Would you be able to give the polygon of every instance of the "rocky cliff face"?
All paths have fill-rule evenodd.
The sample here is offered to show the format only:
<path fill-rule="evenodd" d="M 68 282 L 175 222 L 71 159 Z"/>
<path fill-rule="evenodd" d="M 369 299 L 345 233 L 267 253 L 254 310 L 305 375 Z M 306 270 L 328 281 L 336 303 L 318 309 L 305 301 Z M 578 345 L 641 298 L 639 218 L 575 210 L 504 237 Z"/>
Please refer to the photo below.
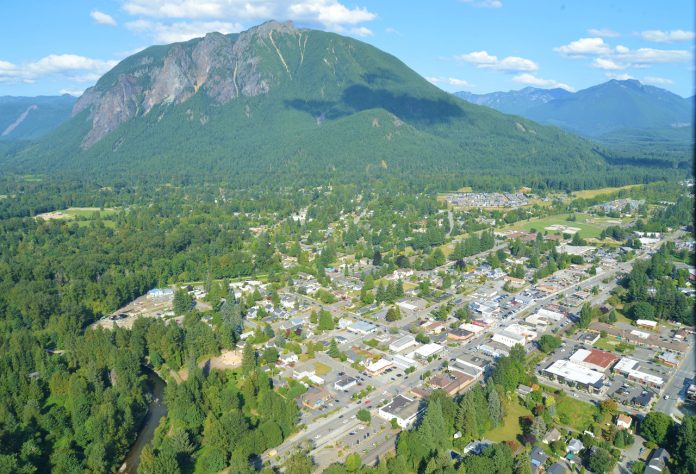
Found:
<path fill-rule="evenodd" d="M 81 143 L 82 148 L 88 148 L 135 116 L 148 114 L 157 106 L 167 104 L 179 104 L 185 102 L 197 94 L 202 93 L 216 103 L 223 104 L 242 96 L 254 96 L 267 93 L 280 78 L 283 70 L 291 77 L 290 69 L 276 43 L 281 36 L 287 42 L 289 36 L 302 49 L 303 31 L 295 28 L 291 23 L 268 22 L 237 35 L 223 35 L 219 33 L 208 33 L 206 37 L 162 47 L 149 48 L 125 60 L 84 93 L 74 106 L 73 117 L 87 109 L 92 127 Z M 267 66 L 264 61 L 274 63 Z"/>

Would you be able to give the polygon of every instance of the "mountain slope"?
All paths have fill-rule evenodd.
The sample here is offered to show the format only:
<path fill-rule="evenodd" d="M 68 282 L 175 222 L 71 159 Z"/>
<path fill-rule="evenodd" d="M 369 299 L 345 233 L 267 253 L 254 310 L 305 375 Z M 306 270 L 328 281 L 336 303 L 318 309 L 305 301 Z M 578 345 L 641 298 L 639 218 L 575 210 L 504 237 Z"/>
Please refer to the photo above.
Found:
<path fill-rule="evenodd" d="M 396 58 L 360 41 L 326 32 L 293 28 L 291 24 L 270 22 L 236 35 L 211 34 L 188 42 L 149 48 L 121 62 L 78 99 L 71 119 L 53 135 L 6 160 L 7 165 L 38 172 L 52 171 L 128 175 L 225 175 L 246 182 L 264 179 L 287 183 L 310 178 L 315 180 L 389 172 L 425 177 L 432 174 L 477 172 L 498 175 L 576 175 L 577 171 L 602 169 L 607 164 L 588 142 L 561 131 L 458 100 L 427 82 Z"/>
<path fill-rule="evenodd" d="M 52 131 L 71 117 L 71 112 L 77 98 L 66 94 L 59 96 L 22 97 L 0 96 L 0 141 L 36 139 Z"/>
<path fill-rule="evenodd" d="M 564 91 L 559 96 L 550 90 L 544 97 L 544 92 L 538 89 L 529 88 L 505 93 L 495 93 L 469 98 L 468 93 L 456 93 L 463 98 L 505 112 L 518 114 L 541 123 L 556 125 L 582 135 L 595 137 L 619 131 L 655 130 L 693 126 L 693 100 L 686 99 L 660 88 L 644 85 L 635 80 L 611 80 L 605 83 L 572 93 Z M 545 96 L 551 100 L 543 100 Z"/>
<path fill-rule="evenodd" d="M 524 116 L 528 110 L 554 100 L 568 97 L 573 94 L 561 88 L 549 89 L 542 89 L 531 87 L 527 87 L 520 90 L 504 92 L 495 92 L 487 94 L 475 94 L 463 91 L 454 93 L 455 95 L 471 103 L 486 106 L 505 113 Z"/>

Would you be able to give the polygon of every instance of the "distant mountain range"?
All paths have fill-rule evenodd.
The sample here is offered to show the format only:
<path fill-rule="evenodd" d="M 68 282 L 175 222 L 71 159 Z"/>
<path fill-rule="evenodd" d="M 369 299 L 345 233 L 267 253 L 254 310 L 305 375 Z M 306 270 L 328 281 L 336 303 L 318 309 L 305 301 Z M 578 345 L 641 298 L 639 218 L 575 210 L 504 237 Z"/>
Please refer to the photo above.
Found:
<path fill-rule="evenodd" d="M 516 114 L 545 124 L 556 125 L 572 132 L 591 137 L 600 137 L 617 133 L 634 133 L 640 130 L 652 134 L 667 135 L 690 136 L 693 125 L 694 102 L 693 97 L 686 99 L 660 88 L 642 84 L 636 80 L 610 80 L 610 81 L 573 93 L 560 89 L 547 90 L 528 87 L 518 91 L 500 92 L 478 95 L 467 92 L 459 92 L 454 94 L 469 102 L 490 107 L 506 113 Z"/>
<path fill-rule="evenodd" d="M 431 176 L 441 179 L 451 176 L 527 176 L 542 180 L 563 175 L 574 181 L 584 169 L 588 173 L 611 166 L 592 143 L 563 131 L 462 101 L 430 84 L 398 59 L 358 40 L 322 31 L 295 28 L 291 23 L 269 22 L 239 34 L 226 35 L 214 33 L 182 43 L 150 47 L 122 61 L 82 95 L 73 107 L 72 118 L 37 143 L 6 155 L 3 165 L 29 172 L 76 171 L 83 174 L 219 176 L 233 177 L 243 182 L 297 182 L 301 180 L 359 179 L 389 173 L 429 180 Z"/>
<path fill-rule="evenodd" d="M 72 110 L 77 98 L 67 94 L 59 96 L 19 97 L 0 96 L 0 141 L 29 140 L 38 138 L 52 131 L 71 117 Z"/>

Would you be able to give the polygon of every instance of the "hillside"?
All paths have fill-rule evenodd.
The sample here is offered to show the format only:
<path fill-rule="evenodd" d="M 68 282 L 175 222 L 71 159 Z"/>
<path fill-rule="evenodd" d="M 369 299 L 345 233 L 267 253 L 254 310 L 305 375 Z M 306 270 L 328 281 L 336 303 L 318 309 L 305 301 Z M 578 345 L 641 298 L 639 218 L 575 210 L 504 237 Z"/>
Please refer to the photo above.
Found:
<path fill-rule="evenodd" d="M 71 117 L 72 110 L 77 98 L 66 94 L 58 96 L 20 97 L 4 96 L 0 97 L 0 141 L 11 141 L 37 139 L 52 131 Z"/>
<path fill-rule="evenodd" d="M 4 158 L 9 170 L 36 173 L 79 173 L 88 176 L 154 176 L 160 179 L 182 175 L 233 179 L 241 183 L 279 183 L 324 182 L 328 179 L 358 180 L 377 175 L 393 175 L 428 181 L 431 177 L 474 180 L 484 176 L 520 177 L 575 186 L 599 176 L 603 179 L 627 179 L 623 170 L 612 168 L 590 143 L 557 129 L 461 101 L 426 81 L 396 58 L 360 41 L 326 32 L 294 28 L 293 24 L 269 22 L 236 35 L 212 34 L 183 43 L 151 47 L 122 61 L 82 95 L 73 108 L 73 118 L 44 140 Z"/>
<path fill-rule="evenodd" d="M 649 135 L 661 134 L 658 130 L 685 128 L 693 126 L 693 100 L 683 98 L 664 89 L 642 84 L 635 80 L 610 80 L 610 81 L 573 93 L 556 89 L 546 91 L 529 87 L 519 91 L 499 92 L 483 95 L 473 95 L 469 93 L 456 93 L 460 98 L 505 112 L 518 114 L 541 123 L 555 125 L 586 136 L 596 137 L 616 132 L 653 130 Z"/>

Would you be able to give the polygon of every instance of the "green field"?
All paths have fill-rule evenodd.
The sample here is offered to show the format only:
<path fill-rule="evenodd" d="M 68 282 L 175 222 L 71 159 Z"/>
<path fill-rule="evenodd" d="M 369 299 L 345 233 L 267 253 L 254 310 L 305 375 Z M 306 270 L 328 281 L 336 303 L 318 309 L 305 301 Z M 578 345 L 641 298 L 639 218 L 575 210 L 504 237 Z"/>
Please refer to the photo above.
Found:
<path fill-rule="evenodd" d="M 586 214 L 576 213 L 576 221 L 568 221 L 569 214 L 562 214 L 550 216 L 542 218 L 520 221 L 504 228 L 505 231 L 509 229 L 530 231 L 533 229 L 544 234 L 546 227 L 553 225 L 564 225 L 570 227 L 575 227 L 580 229 L 580 234 L 582 238 L 598 238 L 602 230 L 612 224 L 600 222 L 600 219 L 590 216 Z M 586 222 L 591 219 L 594 222 Z"/>
<path fill-rule="evenodd" d="M 557 395 L 556 404 L 556 413 L 562 423 L 569 426 L 578 431 L 583 431 L 589 427 L 594 421 L 595 414 L 598 413 L 598 408 L 591 404 L 573 398 L 566 395 Z"/>
<path fill-rule="evenodd" d="M 519 420 L 520 417 L 531 416 L 532 414 L 528 409 L 520 405 L 516 397 L 515 400 L 507 406 L 507 411 L 502 425 L 486 433 L 485 438 L 495 442 L 501 442 L 509 440 L 516 440 L 517 436 L 522 434 L 522 429 Z"/>
<path fill-rule="evenodd" d="M 61 212 L 62 213 L 75 218 L 79 217 L 90 218 L 94 218 L 98 212 L 101 218 L 106 218 L 115 215 L 118 211 L 118 209 L 112 208 L 106 208 L 102 209 L 98 208 L 69 208 Z"/>
<path fill-rule="evenodd" d="M 322 377 L 327 374 L 331 371 L 331 368 L 327 365 L 321 362 L 316 362 L 314 363 L 315 373 L 317 376 Z"/>
<path fill-rule="evenodd" d="M 599 339 L 594 345 L 595 347 L 606 351 L 617 352 L 623 355 L 628 355 L 634 351 L 636 346 L 623 342 L 612 336 L 608 336 Z"/>

